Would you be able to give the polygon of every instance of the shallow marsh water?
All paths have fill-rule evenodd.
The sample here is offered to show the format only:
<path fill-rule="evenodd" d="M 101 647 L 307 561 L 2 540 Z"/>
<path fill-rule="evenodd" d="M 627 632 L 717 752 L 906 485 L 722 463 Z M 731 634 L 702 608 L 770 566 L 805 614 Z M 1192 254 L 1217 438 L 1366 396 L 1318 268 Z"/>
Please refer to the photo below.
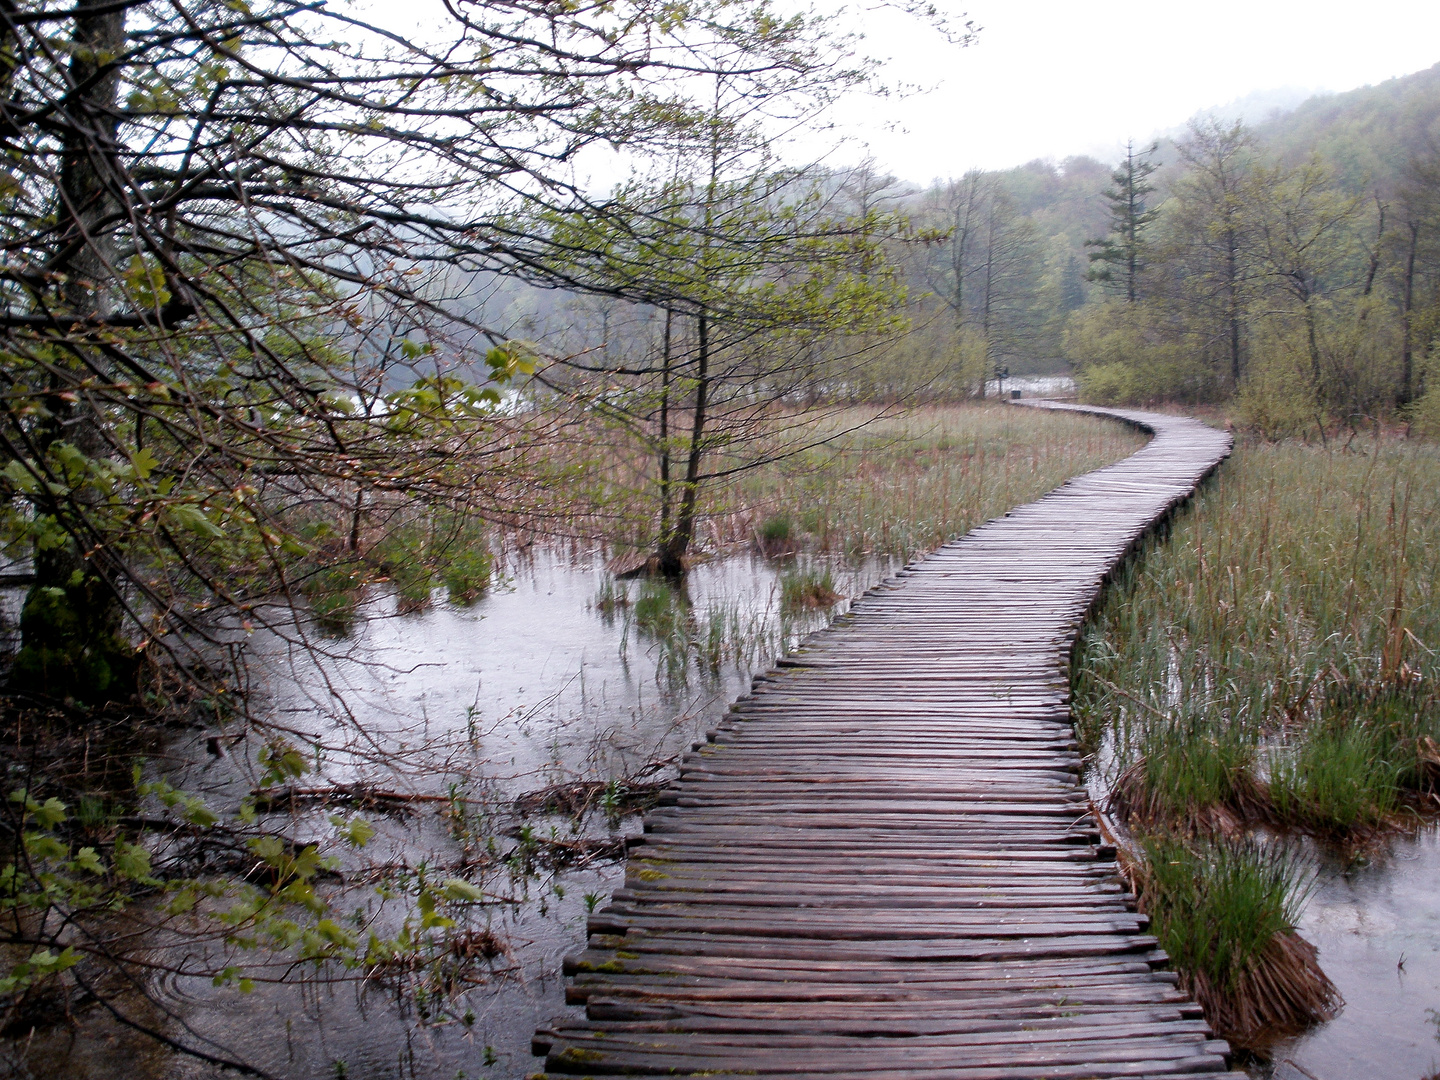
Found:
<path fill-rule="evenodd" d="M 1321 967 L 1337 987 L 1346 1005 L 1334 1019 L 1271 1045 L 1269 1061 L 1250 1063 L 1244 1071 L 1255 1080 L 1433 1080 L 1440 1075 L 1440 829 L 1433 823 L 1412 834 L 1383 839 L 1367 856 L 1350 861 L 1303 841 L 1303 860 L 1311 866 L 1315 877 L 1298 926 L 1301 936 L 1318 947 Z M 1113 739 L 1106 737 L 1086 778 L 1092 800 L 1103 807 L 1111 794 L 1105 778 L 1115 772 Z"/>
<path fill-rule="evenodd" d="M 637 609 L 644 583 L 619 583 L 619 606 L 600 558 L 538 550 L 508 564 L 503 582 L 468 608 L 440 604 L 420 614 L 394 615 L 393 603 L 381 598 L 348 638 L 326 642 L 329 658 L 319 665 L 277 639 L 259 642 L 258 688 L 273 715 L 298 734 L 328 743 L 319 771 L 326 783 L 363 781 L 420 794 L 457 793 L 491 809 L 513 806 L 514 796 L 555 783 L 633 775 L 688 748 L 777 655 L 829 619 L 827 610 L 781 615 L 781 574 L 794 565 L 741 554 L 700 564 L 688 578 L 680 648 Z M 535 1027 L 565 1009 L 561 961 L 583 945 L 588 907 L 601 904 L 624 876 L 621 863 L 599 858 L 577 868 L 510 881 L 510 891 L 524 902 L 494 907 L 488 925 L 508 951 L 493 961 L 486 980 L 461 995 L 444 1023 L 421 1015 L 427 1004 L 374 986 L 362 994 L 354 984 L 261 986 L 249 995 L 195 978 L 168 979 L 158 989 L 178 1035 L 182 1025 L 233 1055 L 280 1077 L 519 1079 L 537 1069 L 528 1047 Z M 380 832 L 369 848 L 406 864 L 443 866 L 459 849 L 442 822 L 368 816 Z M 255 777 L 242 747 L 218 761 L 208 758 L 196 735 L 196 745 L 176 745 L 178 783 L 216 799 L 241 795 Z M 825 564 L 838 594 L 855 596 L 891 571 L 888 560 Z M 175 1080 L 227 1075 L 199 1061 L 152 1057 L 146 1075 Z M 606 823 L 593 814 L 581 836 L 605 838 L 639 830 L 636 817 Z M 541 817 L 537 831 L 553 827 L 561 840 L 571 836 L 563 819 Z M 289 824 L 319 826 L 323 810 L 301 812 Z M 386 775 L 382 759 L 400 763 Z"/>
<path fill-rule="evenodd" d="M 1322 863 L 1314 892 L 1301 920 L 1300 932 L 1320 949 L 1320 962 L 1347 1002 L 1342 1013 L 1334 1020 L 1275 1046 L 1275 1076 L 1286 1076 L 1282 1063 L 1288 1061 L 1320 1080 L 1422 1080 L 1440 1072 L 1440 834 L 1431 826 L 1415 837 L 1396 838 L 1370 860 L 1348 866 L 1334 859 Z"/>

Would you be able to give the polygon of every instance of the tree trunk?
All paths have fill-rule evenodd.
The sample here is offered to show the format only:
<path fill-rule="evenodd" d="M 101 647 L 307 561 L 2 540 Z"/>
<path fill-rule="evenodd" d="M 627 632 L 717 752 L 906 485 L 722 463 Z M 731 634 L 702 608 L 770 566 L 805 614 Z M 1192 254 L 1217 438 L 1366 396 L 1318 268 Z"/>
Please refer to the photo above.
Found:
<path fill-rule="evenodd" d="M 1238 387 L 1242 378 L 1240 309 L 1238 256 L 1239 242 L 1234 230 L 1227 230 L 1226 239 L 1226 280 L 1228 308 L 1230 364 L 1233 387 Z"/>
<path fill-rule="evenodd" d="M 659 467 L 660 523 L 659 533 L 662 550 L 668 543 L 670 538 L 671 506 L 671 455 L 669 441 L 669 405 L 672 353 L 672 311 L 666 310 L 663 341 L 661 394 L 659 416 Z"/>
<path fill-rule="evenodd" d="M 698 346 L 696 384 L 693 419 L 689 441 L 686 469 L 674 530 L 664 543 L 659 554 L 659 571 L 667 576 L 678 577 L 685 573 L 685 558 L 694 535 L 698 500 L 699 476 L 703 450 L 703 439 L 707 417 L 708 365 L 708 317 L 703 311 L 697 318 Z"/>
<path fill-rule="evenodd" d="M 42 501 L 37 509 L 52 516 L 69 535 L 64 543 L 34 550 L 35 580 L 21 614 L 21 647 L 11 671 L 11 689 L 96 704 L 128 697 L 134 688 L 135 654 L 120 636 L 120 606 L 113 585 L 94 563 L 106 554 L 81 547 L 87 506 L 94 506 L 101 494 L 82 482 L 68 496 Z M 57 258 L 48 269 L 64 276 L 63 291 L 68 309 L 80 319 L 106 314 L 111 308 L 117 204 L 113 196 L 119 75 L 103 67 L 125 49 L 124 12 L 93 3 L 78 7 L 68 76 L 72 95 L 65 117 L 57 211 L 61 235 Z M 65 442 L 93 461 L 109 453 L 100 422 L 84 394 L 62 394 L 85 376 L 87 345 L 71 344 L 51 376 L 46 418 L 35 432 L 35 445 L 43 461 L 57 444 Z"/>
<path fill-rule="evenodd" d="M 1403 286 L 1402 306 L 1402 368 L 1399 404 L 1403 406 L 1410 403 L 1414 398 L 1413 318 L 1415 267 L 1418 247 L 1419 223 L 1411 220 L 1408 224 L 1409 237 Z"/>

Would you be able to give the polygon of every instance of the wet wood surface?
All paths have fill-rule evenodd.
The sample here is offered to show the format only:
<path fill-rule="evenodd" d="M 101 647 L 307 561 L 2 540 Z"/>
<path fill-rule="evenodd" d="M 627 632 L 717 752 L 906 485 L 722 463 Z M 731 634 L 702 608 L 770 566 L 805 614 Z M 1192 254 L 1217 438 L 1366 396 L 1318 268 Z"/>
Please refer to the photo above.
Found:
<path fill-rule="evenodd" d="M 1122 886 L 1086 799 L 1070 717 L 1068 665 L 1078 629 L 1113 568 L 1230 452 L 1229 436 L 1190 419 L 1136 412 L 1108 411 L 1153 433 L 1152 441 L 1126 460 L 1078 478 L 934 551 L 857 600 L 851 611 L 777 664 L 685 760 L 679 780 L 649 817 L 630 854 L 625 885 L 590 919 L 587 949 L 566 962 L 568 1003 L 585 1007 L 537 1032 L 534 1047 L 551 1075 L 756 1075 L 769 1078 L 1005 1080 L 1228 1075 L 1226 1043 L 1213 1037 Z"/>

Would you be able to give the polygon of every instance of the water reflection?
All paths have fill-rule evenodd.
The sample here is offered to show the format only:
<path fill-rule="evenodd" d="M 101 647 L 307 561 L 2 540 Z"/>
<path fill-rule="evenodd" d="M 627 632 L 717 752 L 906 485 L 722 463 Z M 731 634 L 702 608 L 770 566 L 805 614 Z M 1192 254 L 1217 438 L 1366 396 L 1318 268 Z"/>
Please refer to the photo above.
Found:
<path fill-rule="evenodd" d="M 562 959 L 584 945 L 586 915 L 619 884 L 624 868 L 614 861 L 584 858 L 563 868 L 518 864 L 532 857 L 519 833 L 563 846 L 639 830 L 638 820 L 595 814 L 578 833 L 562 814 L 506 827 L 516 796 L 556 783 L 663 773 L 779 653 L 828 621 L 830 609 L 783 602 L 798 566 L 743 554 L 696 566 L 682 590 L 651 581 L 614 582 L 599 557 L 534 549 L 506 566 L 504 583 L 467 608 L 440 604 L 420 614 L 395 615 L 393 602 L 374 597 L 350 639 L 326 641 L 322 660 L 277 638 L 256 641 L 256 689 L 267 710 L 303 745 L 320 745 L 317 771 L 302 779 L 308 785 L 363 783 L 407 793 L 452 793 L 474 817 L 474 831 L 495 830 L 515 872 L 495 883 L 523 901 L 494 907 L 488 927 L 506 945 L 475 984 L 450 1003 L 359 984 L 262 986 L 248 996 L 198 979 L 173 978 L 160 987 L 164 1002 L 193 1033 L 273 1074 L 288 1077 L 520 1078 L 536 1070 L 528 1045 L 535 1027 L 564 1010 Z M 470 818 L 400 815 L 373 818 L 380 834 L 365 853 L 400 866 L 438 868 L 473 854 Z M 189 789 L 238 797 L 254 784 L 256 747 L 238 746 L 221 761 L 208 757 L 198 733 L 175 754 L 192 765 L 179 771 Z M 888 561 L 812 564 L 842 599 L 857 595 L 890 572 Z M 169 1078 L 223 1075 L 195 1062 L 171 1058 L 157 1075 Z M 292 810 L 287 832 L 321 825 L 325 808 Z"/>
<path fill-rule="evenodd" d="M 1286 1076 L 1286 1060 L 1320 1080 L 1422 1080 L 1440 1071 L 1440 836 L 1432 827 L 1416 837 L 1397 839 L 1372 862 L 1348 866 L 1333 861 L 1322 864 L 1314 893 L 1301 921 L 1301 933 L 1320 948 L 1320 962 L 1345 999 L 1346 1006 L 1339 1017 L 1275 1048 L 1275 1077 Z"/>

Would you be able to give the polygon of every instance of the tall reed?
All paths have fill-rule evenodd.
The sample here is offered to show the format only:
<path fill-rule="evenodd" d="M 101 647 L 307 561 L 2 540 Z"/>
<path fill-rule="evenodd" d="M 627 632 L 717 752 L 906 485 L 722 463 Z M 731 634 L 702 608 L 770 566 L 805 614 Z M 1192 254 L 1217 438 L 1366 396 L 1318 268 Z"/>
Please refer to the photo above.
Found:
<path fill-rule="evenodd" d="M 1111 781 L 1157 749 L 1156 730 L 1184 712 L 1200 730 L 1260 748 L 1248 770 L 1257 783 L 1269 782 L 1280 818 L 1321 833 L 1371 826 L 1434 778 L 1425 743 L 1440 732 L 1440 446 L 1381 439 L 1347 451 L 1292 444 L 1243 446 L 1162 541 L 1125 572 L 1078 644 L 1073 674 L 1078 729 L 1086 746 L 1106 749 Z"/>
<path fill-rule="evenodd" d="M 1300 830 L 1346 848 L 1369 840 L 1417 809 L 1440 776 L 1440 446 L 1380 438 L 1341 449 L 1292 443 L 1243 445 L 1165 534 L 1123 571 L 1078 643 L 1071 674 L 1078 734 L 1101 763 L 1093 780 L 1110 790 L 1112 808 L 1143 838 L 1134 876 L 1159 938 L 1215 1028 L 1242 1045 L 1259 1045 L 1267 1032 L 1330 1016 L 1338 1002 L 1320 970 L 1313 949 L 1292 932 L 1306 887 L 1286 844 L 1247 841 L 1254 827 Z"/>

